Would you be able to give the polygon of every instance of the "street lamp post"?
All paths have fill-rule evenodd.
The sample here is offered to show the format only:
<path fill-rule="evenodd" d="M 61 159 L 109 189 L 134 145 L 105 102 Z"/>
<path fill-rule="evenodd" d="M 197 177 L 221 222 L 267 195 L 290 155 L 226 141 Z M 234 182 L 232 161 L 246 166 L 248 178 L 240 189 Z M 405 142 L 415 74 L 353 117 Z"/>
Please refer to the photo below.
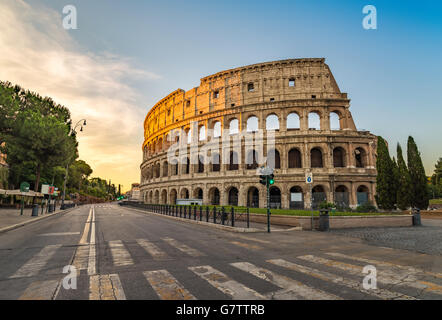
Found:
<path fill-rule="evenodd" d="M 64 204 L 66 192 L 66 186 L 68 175 L 69 161 L 68 161 L 66 166 L 66 170 L 64 182 L 63 195 L 62 200 L 61 209 L 64 209 Z M 69 135 L 72 135 L 73 133 L 77 134 L 76 130 L 79 125 L 81 133 L 83 130 L 83 126 L 86 126 L 86 119 L 82 119 L 78 121 L 74 127 L 70 132 Z M 80 123 L 83 122 L 83 124 Z"/>

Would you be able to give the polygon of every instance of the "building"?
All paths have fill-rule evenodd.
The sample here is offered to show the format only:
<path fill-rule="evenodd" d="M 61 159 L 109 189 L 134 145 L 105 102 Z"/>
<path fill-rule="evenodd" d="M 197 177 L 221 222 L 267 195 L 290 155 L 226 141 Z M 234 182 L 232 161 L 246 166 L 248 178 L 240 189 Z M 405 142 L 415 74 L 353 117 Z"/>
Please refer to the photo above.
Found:
<path fill-rule="evenodd" d="M 140 184 L 138 183 L 133 183 L 131 186 L 131 190 L 126 193 L 126 196 L 127 194 L 129 200 L 132 200 L 137 201 L 141 200 L 140 195 Z"/>
<path fill-rule="evenodd" d="M 219 72 L 201 79 L 200 86 L 187 91 L 177 89 L 155 104 L 145 117 L 144 126 L 143 161 L 141 165 L 141 195 L 144 203 L 176 203 L 177 199 L 202 199 L 204 204 L 212 204 L 266 207 L 266 188 L 259 183 L 258 167 L 267 165 L 274 168 L 275 183 L 270 190 L 270 207 L 295 208 L 310 208 L 312 202 L 315 208 L 323 201 L 334 202 L 343 207 L 353 207 L 366 202 L 376 203 L 374 199 L 376 177 L 375 158 L 377 138 L 369 132 L 357 130 L 350 111 L 350 101 L 345 93 L 341 92 L 324 58 L 285 60 L 256 64 Z M 306 173 L 312 171 L 314 184 L 306 184 L 305 179 Z M 249 138 L 250 134 L 255 137 L 252 144 Z"/>

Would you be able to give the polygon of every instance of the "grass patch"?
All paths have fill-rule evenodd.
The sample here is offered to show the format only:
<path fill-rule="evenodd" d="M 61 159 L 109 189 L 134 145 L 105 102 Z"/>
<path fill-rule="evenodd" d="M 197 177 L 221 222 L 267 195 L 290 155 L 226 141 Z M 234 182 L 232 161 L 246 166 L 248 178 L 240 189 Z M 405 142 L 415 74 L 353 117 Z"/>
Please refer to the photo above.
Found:
<path fill-rule="evenodd" d="M 442 199 L 430 199 L 429 202 L 431 204 L 442 204 Z"/>

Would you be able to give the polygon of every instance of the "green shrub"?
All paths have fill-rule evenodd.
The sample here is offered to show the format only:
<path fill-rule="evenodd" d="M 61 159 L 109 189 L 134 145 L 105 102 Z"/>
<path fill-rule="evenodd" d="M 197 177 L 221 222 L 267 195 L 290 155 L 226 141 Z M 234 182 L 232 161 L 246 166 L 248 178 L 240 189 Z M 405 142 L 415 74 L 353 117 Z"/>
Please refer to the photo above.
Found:
<path fill-rule="evenodd" d="M 335 204 L 333 203 L 328 202 L 324 201 L 320 203 L 319 208 L 322 209 L 328 209 L 335 208 Z"/>
<path fill-rule="evenodd" d="M 367 202 L 363 204 L 358 206 L 356 209 L 357 212 L 377 212 L 377 210 L 375 206 L 371 203 L 369 202 Z"/>

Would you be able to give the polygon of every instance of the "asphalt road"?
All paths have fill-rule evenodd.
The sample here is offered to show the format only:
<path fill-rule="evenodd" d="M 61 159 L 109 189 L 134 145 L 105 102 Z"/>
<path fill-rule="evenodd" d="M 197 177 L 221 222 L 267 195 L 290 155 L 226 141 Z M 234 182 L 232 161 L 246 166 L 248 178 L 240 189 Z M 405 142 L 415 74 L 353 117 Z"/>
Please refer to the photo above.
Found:
<path fill-rule="evenodd" d="M 4 233 L 0 235 L 0 299 L 224 299 L 442 299 L 442 256 L 371 245 L 361 239 L 348 237 L 332 233 L 286 230 L 270 233 L 235 233 L 145 213 L 113 204 L 100 204 L 93 207 L 86 206 Z M 372 264 L 376 269 L 376 289 L 363 287 L 363 267 Z M 75 266 L 76 276 L 72 271 L 69 265 Z"/>

